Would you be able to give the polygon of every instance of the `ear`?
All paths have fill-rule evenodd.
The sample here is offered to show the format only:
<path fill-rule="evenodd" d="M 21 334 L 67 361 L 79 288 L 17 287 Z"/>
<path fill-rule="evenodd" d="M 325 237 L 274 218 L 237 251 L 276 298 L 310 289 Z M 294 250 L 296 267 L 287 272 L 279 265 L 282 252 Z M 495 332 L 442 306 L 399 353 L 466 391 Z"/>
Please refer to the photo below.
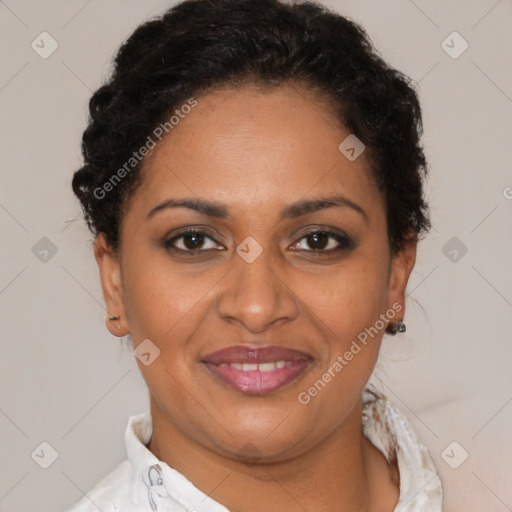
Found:
<path fill-rule="evenodd" d="M 107 314 L 105 320 L 107 329 L 115 336 L 122 337 L 129 333 L 129 328 L 126 317 L 123 296 L 123 287 L 122 283 L 120 263 L 118 255 L 108 242 L 104 233 L 99 233 L 95 240 L 94 249 L 94 253 L 99 269 L 103 294 L 107 310 Z M 120 316 L 119 320 L 109 320 L 110 315 Z"/>
<path fill-rule="evenodd" d="M 387 309 L 391 308 L 396 310 L 396 304 L 400 304 L 401 308 L 397 320 L 404 318 L 405 312 L 405 292 L 408 281 L 416 260 L 417 238 L 416 233 L 412 232 L 408 237 L 405 242 L 403 249 L 392 257 L 389 280 L 388 286 L 387 303 Z M 395 308 L 392 307 L 395 303 Z"/>

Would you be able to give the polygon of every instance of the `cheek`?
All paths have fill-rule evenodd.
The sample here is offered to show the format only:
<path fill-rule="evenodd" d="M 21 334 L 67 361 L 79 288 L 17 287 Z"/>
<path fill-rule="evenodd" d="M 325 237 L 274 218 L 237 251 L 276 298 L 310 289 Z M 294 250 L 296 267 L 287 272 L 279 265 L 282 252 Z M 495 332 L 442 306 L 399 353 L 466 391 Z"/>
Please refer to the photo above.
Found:
<path fill-rule="evenodd" d="M 184 273 L 179 265 L 171 265 L 164 255 L 147 255 L 147 264 L 141 265 L 141 258 L 132 258 L 125 263 L 125 308 L 130 327 L 130 331 L 135 345 L 139 339 L 148 338 L 161 341 L 186 337 L 184 330 L 191 329 L 196 325 L 207 301 L 208 291 L 213 288 L 218 279 L 214 273 L 204 271 L 199 277 Z"/>
<path fill-rule="evenodd" d="M 362 259 L 322 280 L 311 295 L 311 307 L 316 311 L 328 343 L 321 360 L 302 387 L 297 398 L 304 410 L 313 417 L 323 418 L 323 423 L 316 428 L 327 431 L 340 422 L 340 411 L 350 411 L 353 407 L 369 378 L 377 362 L 382 336 L 382 321 L 379 321 L 381 314 L 385 313 L 387 281 L 387 267 L 375 258 Z"/>
<path fill-rule="evenodd" d="M 356 255 L 330 275 L 316 280 L 316 286 L 310 286 L 310 303 L 319 318 L 318 325 L 322 328 L 327 341 L 321 360 L 302 390 L 303 403 L 311 401 L 310 411 L 320 414 L 332 409 L 333 418 L 341 405 L 350 409 L 352 399 L 358 395 L 372 373 L 378 357 L 383 330 L 383 323 L 379 316 L 385 312 L 387 284 L 387 260 L 376 256 L 380 252 L 376 252 Z"/>
<path fill-rule="evenodd" d="M 330 336 L 343 344 L 347 339 L 351 339 L 367 327 L 374 324 L 380 314 L 385 310 L 387 294 L 387 262 L 370 255 L 366 257 L 355 256 L 332 272 L 302 282 L 303 296 L 308 297 L 308 304 L 330 330 Z M 306 285 L 310 290 L 305 290 Z"/>

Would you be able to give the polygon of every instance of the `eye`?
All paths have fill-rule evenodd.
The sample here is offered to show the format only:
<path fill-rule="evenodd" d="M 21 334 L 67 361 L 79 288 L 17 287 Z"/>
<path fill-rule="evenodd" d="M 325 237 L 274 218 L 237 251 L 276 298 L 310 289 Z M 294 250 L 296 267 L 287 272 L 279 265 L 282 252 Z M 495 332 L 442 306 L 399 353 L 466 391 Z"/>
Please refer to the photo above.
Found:
<path fill-rule="evenodd" d="M 169 239 L 164 242 L 164 247 L 186 252 L 191 252 L 199 250 L 204 251 L 218 248 L 217 244 L 214 239 L 204 232 L 197 229 L 190 229 Z"/>
<path fill-rule="evenodd" d="M 318 230 L 314 230 L 305 234 L 291 247 L 300 250 L 305 250 L 308 252 L 330 252 L 352 248 L 354 243 L 347 237 L 333 232 Z M 299 247 L 303 239 L 312 250 Z"/>
<path fill-rule="evenodd" d="M 291 246 L 292 250 L 299 250 L 308 252 L 327 253 L 352 248 L 354 245 L 351 239 L 346 236 L 333 232 L 322 230 L 312 230 L 302 235 L 298 242 Z M 205 252 L 209 250 L 222 250 L 223 248 L 207 233 L 196 228 L 190 228 L 183 232 L 174 236 L 163 243 L 165 248 L 183 252 Z M 303 246 L 308 245 L 309 249 Z"/>

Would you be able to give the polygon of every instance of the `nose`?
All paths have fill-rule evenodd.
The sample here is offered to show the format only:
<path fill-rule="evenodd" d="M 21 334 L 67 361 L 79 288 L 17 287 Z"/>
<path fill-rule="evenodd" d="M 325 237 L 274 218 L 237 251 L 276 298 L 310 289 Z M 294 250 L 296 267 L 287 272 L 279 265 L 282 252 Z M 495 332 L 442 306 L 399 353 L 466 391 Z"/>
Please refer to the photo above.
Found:
<path fill-rule="evenodd" d="M 286 275 L 283 271 L 283 266 L 276 256 L 264 250 L 255 260 L 249 263 L 237 254 L 233 258 L 234 267 L 223 282 L 222 290 L 217 303 L 218 313 L 224 320 L 238 324 L 253 333 L 263 332 L 271 326 L 295 319 L 299 313 L 300 309 L 298 300 L 290 284 L 286 282 Z"/>

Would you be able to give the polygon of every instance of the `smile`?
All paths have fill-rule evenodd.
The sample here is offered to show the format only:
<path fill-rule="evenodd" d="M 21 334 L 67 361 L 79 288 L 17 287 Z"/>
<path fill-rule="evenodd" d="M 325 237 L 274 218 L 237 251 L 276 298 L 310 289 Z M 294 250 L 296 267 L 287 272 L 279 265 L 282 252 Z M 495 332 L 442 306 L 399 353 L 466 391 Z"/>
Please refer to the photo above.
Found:
<path fill-rule="evenodd" d="M 240 346 L 235 346 L 214 353 L 205 358 L 202 362 L 210 373 L 225 384 L 245 394 L 260 395 L 272 392 L 298 378 L 309 366 L 312 360 L 309 356 L 296 350 L 273 346 L 256 347 Z"/>
<path fill-rule="evenodd" d="M 270 362 L 257 364 L 253 363 L 222 363 L 218 365 L 219 368 L 226 367 L 230 367 L 237 370 L 241 370 L 245 372 L 250 371 L 258 371 L 265 372 L 272 371 L 278 369 L 284 368 L 286 366 L 291 366 L 294 364 L 290 361 L 279 360 L 281 361 Z"/>

